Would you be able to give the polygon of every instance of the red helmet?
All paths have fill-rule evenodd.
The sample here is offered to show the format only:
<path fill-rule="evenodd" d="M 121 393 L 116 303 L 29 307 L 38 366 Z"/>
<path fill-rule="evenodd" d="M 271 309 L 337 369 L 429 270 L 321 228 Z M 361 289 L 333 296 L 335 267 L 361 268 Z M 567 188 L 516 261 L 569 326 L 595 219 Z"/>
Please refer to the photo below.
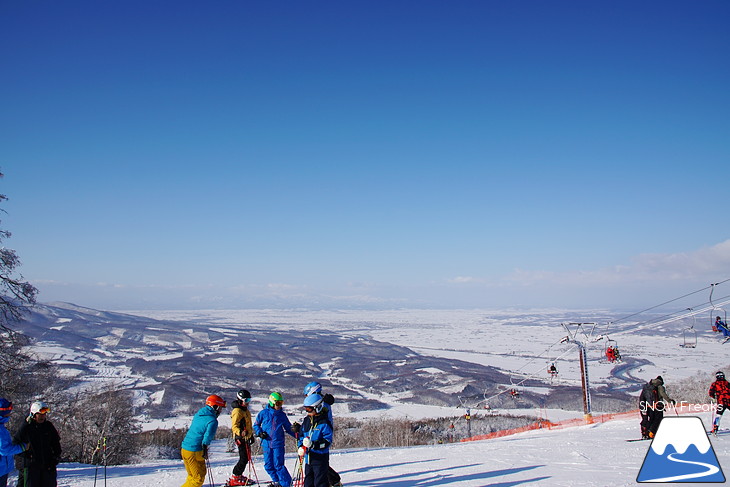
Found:
<path fill-rule="evenodd" d="M 209 406 L 216 406 L 225 407 L 226 403 L 220 396 L 216 395 L 211 395 L 207 397 L 205 404 Z"/>

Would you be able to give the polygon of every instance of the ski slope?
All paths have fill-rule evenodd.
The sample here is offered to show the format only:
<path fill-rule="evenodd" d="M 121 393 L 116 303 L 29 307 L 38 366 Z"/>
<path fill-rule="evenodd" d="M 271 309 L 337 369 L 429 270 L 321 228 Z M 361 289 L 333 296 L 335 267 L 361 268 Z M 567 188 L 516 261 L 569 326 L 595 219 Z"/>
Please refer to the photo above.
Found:
<path fill-rule="evenodd" d="M 635 480 L 650 445 L 648 441 L 626 442 L 638 435 L 638 414 L 636 419 L 621 419 L 603 423 L 551 430 L 536 430 L 496 439 L 450 444 L 388 449 L 368 449 L 348 451 L 333 451 L 330 462 L 340 474 L 346 487 L 427 487 L 436 486 L 465 487 L 550 486 L 611 487 L 639 485 Z M 178 487 L 186 480 L 182 461 L 156 461 L 142 464 L 107 468 L 107 486 L 112 487 L 141 487 L 145 486 Z M 95 467 L 75 464 L 62 465 L 59 474 L 59 486 L 94 487 Z M 212 448 L 211 469 L 215 485 L 222 485 L 231 472 L 236 459 L 225 451 L 225 441 L 219 441 Z M 730 435 L 710 438 L 721 467 L 728 468 L 730 464 Z M 268 480 L 260 457 L 256 456 L 255 465 L 260 481 Z M 98 470 L 97 486 L 104 485 L 103 467 Z M 287 465 L 291 472 L 295 460 L 291 455 L 287 457 Z M 707 425 L 711 419 L 708 413 L 699 415 Z"/>

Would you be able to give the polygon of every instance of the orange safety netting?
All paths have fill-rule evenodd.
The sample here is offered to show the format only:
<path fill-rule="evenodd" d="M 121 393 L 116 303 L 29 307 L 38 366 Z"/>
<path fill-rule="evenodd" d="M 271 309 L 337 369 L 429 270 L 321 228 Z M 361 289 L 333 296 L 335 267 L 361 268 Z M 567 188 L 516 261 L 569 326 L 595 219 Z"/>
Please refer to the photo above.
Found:
<path fill-rule="evenodd" d="M 639 418 L 639 409 L 628 411 L 627 412 L 602 414 L 586 418 L 577 418 L 554 422 L 544 419 L 540 419 L 535 422 L 525 426 L 506 430 L 502 430 L 487 434 L 474 436 L 460 440 L 461 442 L 484 440 L 502 437 L 533 430 L 542 429 L 559 429 L 584 425 L 586 424 L 601 423 L 617 419 L 624 419 L 634 417 Z M 676 406 L 668 406 L 665 414 L 671 413 L 682 414 L 706 412 L 709 405 L 697 404 L 683 404 Z"/>

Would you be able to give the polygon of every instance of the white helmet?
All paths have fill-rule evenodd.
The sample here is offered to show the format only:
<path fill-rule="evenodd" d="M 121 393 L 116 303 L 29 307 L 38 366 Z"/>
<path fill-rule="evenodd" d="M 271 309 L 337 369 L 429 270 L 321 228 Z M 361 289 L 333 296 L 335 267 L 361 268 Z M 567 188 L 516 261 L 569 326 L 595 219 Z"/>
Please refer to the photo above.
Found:
<path fill-rule="evenodd" d="M 42 401 L 37 401 L 32 403 L 30 410 L 30 414 L 33 415 L 37 413 L 46 413 L 50 411 L 50 409 L 46 403 Z"/>

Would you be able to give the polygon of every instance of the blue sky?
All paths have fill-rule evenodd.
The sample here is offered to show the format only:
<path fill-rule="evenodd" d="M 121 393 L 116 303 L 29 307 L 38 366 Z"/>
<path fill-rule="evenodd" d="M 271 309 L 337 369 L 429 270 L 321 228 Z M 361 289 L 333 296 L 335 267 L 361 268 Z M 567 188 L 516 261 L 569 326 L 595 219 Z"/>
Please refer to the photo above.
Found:
<path fill-rule="evenodd" d="M 5 175 L 0 190 L 9 197 L 2 225 L 14 234 L 7 243 L 23 260 L 22 274 L 40 289 L 39 301 L 61 300 L 106 309 L 273 306 L 474 307 L 515 306 L 648 306 L 730 277 L 728 198 L 730 131 L 730 5 L 725 1 L 682 2 L 406 1 L 303 2 L 81 1 L 0 3 L 0 167 Z"/>

